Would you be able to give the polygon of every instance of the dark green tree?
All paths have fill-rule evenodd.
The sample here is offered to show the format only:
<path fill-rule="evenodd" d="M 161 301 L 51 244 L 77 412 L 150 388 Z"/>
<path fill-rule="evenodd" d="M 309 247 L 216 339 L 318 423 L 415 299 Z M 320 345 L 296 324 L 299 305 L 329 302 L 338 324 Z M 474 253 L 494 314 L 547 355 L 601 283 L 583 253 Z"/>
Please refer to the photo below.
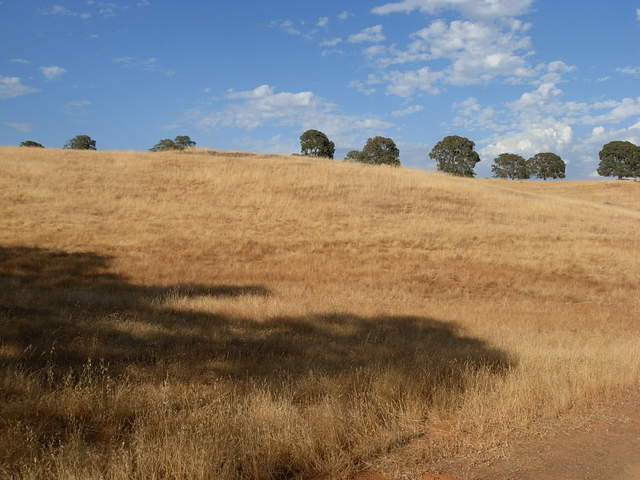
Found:
<path fill-rule="evenodd" d="M 391 138 L 378 136 L 371 138 L 369 138 L 359 156 L 359 161 L 364 163 L 378 165 L 383 164 L 395 166 L 400 166 L 399 150 L 394 142 Z"/>
<path fill-rule="evenodd" d="M 491 169 L 495 178 L 524 179 L 529 179 L 531 175 L 529 163 L 520 155 L 509 153 L 504 153 L 495 158 Z"/>
<path fill-rule="evenodd" d="M 605 145 L 599 153 L 600 163 L 597 171 L 599 175 L 607 177 L 613 176 L 619 179 L 626 177 L 640 177 L 640 148 L 632 143 L 627 141 L 613 141 Z"/>
<path fill-rule="evenodd" d="M 45 147 L 41 144 L 37 142 L 29 140 L 25 141 L 22 141 L 19 146 L 22 147 L 30 147 L 43 148 Z"/>
<path fill-rule="evenodd" d="M 192 148 L 196 146 L 196 142 L 191 140 L 192 139 L 188 136 L 176 136 L 174 140 L 175 145 L 179 148 L 177 149 L 183 150 L 188 148 Z"/>
<path fill-rule="evenodd" d="M 347 153 L 344 160 L 349 161 L 356 162 L 360 162 L 362 158 L 362 152 L 357 150 L 352 150 Z"/>
<path fill-rule="evenodd" d="M 334 158 L 335 148 L 334 142 L 330 141 L 324 133 L 317 130 L 306 130 L 300 137 L 301 149 L 301 154 L 317 157 Z"/>
<path fill-rule="evenodd" d="M 192 141 L 189 136 L 176 136 L 174 140 L 168 139 L 161 139 L 155 146 L 150 149 L 150 151 L 155 152 L 167 151 L 176 150 L 183 150 L 195 147 L 196 142 Z"/>
<path fill-rule="evenodd" d="M 429 154 L 430 158 L 436 161 L 438 170 L 458 176 L 475 177 L 474 167 L 480 160 L 478 153 L 474 151 L 475 143 L 467 138 L 458 136 L 447 136 L 436 145 Z"/>
<path fill-rule="evenodd" d="M 528 161 L 530 168 L 531 174 L 546 181 L 549 178 L 555 179 L 560 178 L 562 179 L 566 177 L 566 163 L 557 154 L 550 152 L 542 152 L 544 153 L 539 153 L 529 159 Z"/>
<path fill-rule="evenodd" d="M 150 151 L 155 152 L 167 151 L 174 150 L 180 150 L 180 149 L 173 140 L 169 139 L 161 139 L 155 146 L 150 149 Z"/>
<path fill-rule="evenodd" d="M 96 150 L 96 141 L 87 135 L 78 135 L 70 140 L 65 144 L 64 149 L 87 150 Z"/>

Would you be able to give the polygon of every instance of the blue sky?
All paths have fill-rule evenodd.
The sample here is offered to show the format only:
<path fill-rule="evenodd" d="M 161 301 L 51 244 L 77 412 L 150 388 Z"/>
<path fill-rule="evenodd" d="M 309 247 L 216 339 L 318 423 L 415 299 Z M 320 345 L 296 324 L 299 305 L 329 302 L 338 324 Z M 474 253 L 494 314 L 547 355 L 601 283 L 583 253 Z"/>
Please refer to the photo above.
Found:
<path fill-rule="evenodd" d="M 474 140 L 483 162 L 477 167 L 478 176 L 489 176 L 491 162 L 499 153 L 511 152 L 529 156 L 542 151 L 554 151 L 567 160 L 569 179 L 590 178 L 596 170 L 600 146 L 612 140 L 640 141 L 640 0 L 397 0 L 319 1 L 292 0 L 178 1 L 166 0 L 0 0 L 0 145 L 15 145 L 28 138 L 57 148 L 79 133 L 96 138 L 98 149 L 146 150 L 162 138 L 189 135 L 200 145 L 220 149 L 283 153 L 299 151 L 298 136 L 308 128 L 321 129 L 336 143 L 338 156 L 361 147 L 369 136 L 391 136 L 399 146 L 403 165 L 434 169 L 426 154 L 445 135 L 464 135 Z"/>

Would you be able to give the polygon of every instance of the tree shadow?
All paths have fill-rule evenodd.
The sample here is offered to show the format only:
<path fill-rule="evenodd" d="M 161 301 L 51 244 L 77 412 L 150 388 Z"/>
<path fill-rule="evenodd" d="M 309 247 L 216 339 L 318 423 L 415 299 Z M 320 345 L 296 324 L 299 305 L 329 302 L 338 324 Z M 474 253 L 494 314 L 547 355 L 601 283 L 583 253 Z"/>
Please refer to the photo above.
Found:
<path fill-rule="evenodd" d="M 143 384 L 162 384 L 167 381 L 189 384 L 204 384 L 227 381 L 239 396 L 261 389 L 289 398 L 301 405 L 316 404 L 328 395 L 344 399 L 346 409 L 366 397 L 387 399 L 380 412 L 388 411 L 388 405 L 400 405 L 409 394 L 429 404 L 434 395 L 454 395 L 464 390 L 468 373 L 481 370 L 499 375 L 515 364 L 508 354 L 479 339 L 467 336 L 455 324 L 421 316 L 382 315 L 366 317 L 350 313 L 336 312 L 260 319 L 171 307 L 168 298 L 216 297 L 223 300 L 245 296 L 268 297 L 271 290 L 259 285 L 215 285 L 181 284 L 169 286 L 137 285 L 109 269 L 113 258 L 91 252 L 65 252 L 32 247 L 0 246 L 0 373 L 10 379 L 13 372 L 23 372 L 40 382 L 42 392 L 55 388 L 60 381 L 81 381 L 89 361 L 101 362 L 111 379 Z M 41 444 L 50 444 L 62 432 L 72 431 L 77 422 L 41 407 L 26 411 L 30 395 L 7 381 L 0 383 L 0 403 L 6 404 L 6 425 L 28 425 L 42 436 Z M 118 429 L 131 429 L 137 414 L 133 409 L 122 412 L 123 420 L 103 426 L 96 418 L 83 418 L 86 442 L 104 445 L 127 434 Z"/>
<path fill-rule="evenodd" d="M 346 369 L 383 368 L 404 371 L 428 370 L 442 380 L 463 369 L 487 369 L 499 373 L 514 362 L 507 354 L 478 339 L 463 335 L 455 324 L 418 316 L 381 316 L 367 317 L 337 312 L 299 316 L 280 316 L 263 321 L 225 314 L 172 309 L 155 300 L 169 297 L 212 297 L 269 296 L 272 292 L 260 285 L 204 285 L 182 284 L 167 286 L 134 285 L 125 277 L 108 270 L 114 258 L 90 252 L 71 253 L 31 247 L 0 247 L 0 337 L 3 344 L 21 355 L 0 356 L 0 365 L 6 368 L 12 364 L 33 370 L 53 367 L 62 374 L 81 367 L 89 358 L 104 360 L 113 374 L 123 373 L 131 365 L 143 366 L 156 378 L 165 378 L 167 366 L 178 360 L 184 368 L 183 374 L 193 379 L 216 376 L 273 381 L 305 375 L 310 371 L 329 376 L 341 375 Z"/>

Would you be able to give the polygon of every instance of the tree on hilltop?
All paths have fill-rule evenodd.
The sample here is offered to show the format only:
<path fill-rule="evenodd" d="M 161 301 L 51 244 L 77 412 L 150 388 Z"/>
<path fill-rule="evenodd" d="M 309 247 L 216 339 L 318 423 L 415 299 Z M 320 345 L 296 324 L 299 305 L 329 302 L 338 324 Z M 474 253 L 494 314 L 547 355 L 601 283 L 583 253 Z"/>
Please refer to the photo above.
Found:
<path fill-rule="evenodd" d="M 22 141 L 19 146 L 22 147 L 28 147 L 43 148 L 45 147 L 41 144 L 37 142 L 30 140 L 25 140 L 27 141 Z"/>
<path fill-rule="evenodd" d="M 185 149 L 192 148 L 196 146 L 196 142 L 191 140 L 189 136 L 176 136 L 174 140 L 168 139 L 161 139 L 155 146 L 150 149 L 150 151 L 155 152 L 167 151 L 176 150 L 180 151 Z"/>
<path fill-rule="evenodd" d="M 520 155 L 509 153 L 504 153 L 495 158 L 491 170 L 496 178 L 523 179 L 529 179 L 531 175 L 529 163 Z"/>
<path fill-rule="evenodd" d="M 436 144 L 428 156 L 436 161 L 438 170 L 454 175 L 458 176 L 475 177 L 474 167 L 480 160 L 478 153 L 474 151 L 475 143 L 467 138 L 458 136 L 448 136 Z"/>
<path fill-rule="evenodd" d="M 613 141 L 603 146 L 603 149 L 599 152 L 600 162 L 597 173 L 602 176 L 608 177 L 612 176 L 621 179 L 625 177 L 640 177 L 640 147 L 628 141 Z"/>
<path fill-rule="evenodd" d="M 361 162 L 362 160 L 362 152 L 357 150 L 353 150 L 348 152 L 345 156 L 345 160 L 348 161 L 357 162 Z"/>
<path fill-rule="evenodd" d="M 300 137 L 301 149 L 301 154 L 316 157 L 323 157 L 333 159 L 335 152 L 335 145 L 323 132 L 312 129 L 304 132 Z"/>
<path fill-rule="evenodd" d="M 562 179 L 566 177 L 566 163 L 557 154 L 550 152 L 543 152 L 535 155 L 528 160 L 531 173 L 537 177 L 546 180 L 550 178 L 554 179 L 558 178 Z"/>
<path fill-rule="evenodd" d="M 384 164 L 394 166 L 400 166 L 399 151 L 395 143 L 391 138 L 378 136 L 368 139 L 362 151 L 357 155 L 358 161 L 369 164 L 378 165 Z"/>
<path fill-rule="evenodd" d="M 96 141 L 87 135 L 78 135 L 71 139 L 64 145 L 63 149 L 86 150 L 96 150 Z"/>

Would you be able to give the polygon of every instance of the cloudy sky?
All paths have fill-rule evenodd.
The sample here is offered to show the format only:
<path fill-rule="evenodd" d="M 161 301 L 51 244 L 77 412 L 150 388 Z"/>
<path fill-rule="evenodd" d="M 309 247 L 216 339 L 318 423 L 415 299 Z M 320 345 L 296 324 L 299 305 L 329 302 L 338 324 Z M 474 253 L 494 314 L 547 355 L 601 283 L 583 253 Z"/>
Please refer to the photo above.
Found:
<path fill-rule="evenodd" d="M 507 151 L 529 156 L 542 151 L 555 151 L 567 161 L 570 179 L 590 178 L 597 166 L 600 147 L 610 140 L 640 140 L 640 0 L 391 0 L 233 0 L 111 0 L 0 0 L 0 145 L 14 145 L 27 138 L 58 148 L 76 134 L 88 134 L 97 140 L 98 149 L 146 150 L 162 138 L 189 135 L 201 146 L 248 151 L 290 153 L 299 150 L 298 137 L 308 127 L 323 130 L 338 146 L 337 154 L 360 148 L 369 136 L 391 136 L 400 147 L 402 164 L 434 169 L 426 154 L 444 135 L 464 135 L 475 141 L 482 158 L 478 176 L 488 176 L 493 157 Z"/>

